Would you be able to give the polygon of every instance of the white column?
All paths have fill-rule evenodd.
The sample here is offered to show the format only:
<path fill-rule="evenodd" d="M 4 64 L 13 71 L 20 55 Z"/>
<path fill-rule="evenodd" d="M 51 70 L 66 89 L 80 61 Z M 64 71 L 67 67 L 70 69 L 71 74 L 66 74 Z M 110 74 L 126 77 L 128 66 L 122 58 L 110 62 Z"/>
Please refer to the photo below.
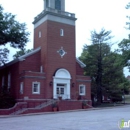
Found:
<path fill-rule="evenodd" d="M 55 99 L 57 98 L 57 94 L 56 94 L 56 87 L 57 87 L 57 84 L 55 82 L 53 82 L 53 97 Z M 54 81 L 54 80 L 53 80 Z"/>
<path fill-rule="evenodd" d="M 42 0 L 44 1 L 44 11 L 46 8 L 46 0 Z"/>
<path fill-rule="evenodd" d="M 49 7 L 54 9 L 55 7 L 55 0 L 49 0 Z"/>
<path fill-rule="evenodd" d="M 65 11 L 65 0 L 61 0 L 61 10 L 64 11 Z"/>
<path fill-rule="evenodd" d="M 67 98 L 70 99 L 70 82 L 68 82 L 67 85 Z"/>

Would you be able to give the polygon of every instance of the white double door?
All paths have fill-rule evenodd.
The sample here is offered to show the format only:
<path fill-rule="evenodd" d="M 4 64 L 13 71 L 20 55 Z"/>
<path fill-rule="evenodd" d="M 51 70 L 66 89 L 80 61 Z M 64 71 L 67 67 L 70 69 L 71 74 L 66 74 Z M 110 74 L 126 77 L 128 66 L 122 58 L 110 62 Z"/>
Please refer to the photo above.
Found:
<path fill-rule="evenodd" d="M 57 84 L 56 91 L 57 97 L 62 97 L 62 99 L 66 99 L 67 95 L 67 85 L 65 84 Z"/>

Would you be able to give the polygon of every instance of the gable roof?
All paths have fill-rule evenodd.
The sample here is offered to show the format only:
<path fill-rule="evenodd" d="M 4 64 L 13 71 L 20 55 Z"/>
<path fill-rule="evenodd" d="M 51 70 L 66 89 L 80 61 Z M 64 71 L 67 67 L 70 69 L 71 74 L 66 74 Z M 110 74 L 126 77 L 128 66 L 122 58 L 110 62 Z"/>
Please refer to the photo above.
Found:
<path fill-rule="evenodd" d="M 17 62 L 25 60 L 25 58 L 34 54 L 41 50 L 41 47 L 39 47 L 34 50 L 24 55 L 23 55 L 16 59 L 6 64 L 6 66 L 9 66 Z M 81 66 L 79 67 L 83 68 L 87 66 L 81 61 L 77 58 L 76 57 L 76 62 Z M 1 69 L 3 69 L 5 67 L 3 66 L 1 67 L 0 68 Z"/>
<path fill-rule="evenodd" d="M 79 67 L 83 68 L 87 66 L 81 61 L 77 58 L 76 57 L 76 62 L 81 66 Z"/>
<path fill-rule="evenodd" d="M 25 58 L 32 55 L 41 50 L 41 47 L 39 47 L 34 50 L 26 54 L 19 57 L 18 58 L 19 61 L 25 60 Z"/>
<path fill-rule="evenodd" d="M 25 58 L 34 54 L 41 50 L 41 47 L 39 47 L 34 50 L 28 53 L 21 56 L 16 59 L 11 61 L 12 62 L 7 63 L 6 66 L 6 67 L 11 65 L 17 62 L 25 60 Z M 0 67 L 0 69 L 3 69 L 5 66 L 1 66 L 3 67 Z"/>

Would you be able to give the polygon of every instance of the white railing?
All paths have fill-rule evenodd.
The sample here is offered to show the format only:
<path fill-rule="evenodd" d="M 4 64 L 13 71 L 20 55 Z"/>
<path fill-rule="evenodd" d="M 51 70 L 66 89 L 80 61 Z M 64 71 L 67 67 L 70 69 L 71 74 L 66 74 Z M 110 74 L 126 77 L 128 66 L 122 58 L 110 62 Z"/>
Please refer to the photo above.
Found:
<path fill-rule="evenodd" d="M 53 100 L 50 100 L 39 105 L 34 108 L 36 109 L 41 109 L 54 103 L 58 101 L 51 99 Z"/>
<path fill-rule="evenodd" d="M 54 96 L 54 99 L 58 99 L 62 98 L 63 100 L 70 99 L 70 95 L 66 94 L 61 95 L 63 94 L 58 94 Z"/>
<path fill-rule="evenodd" d="M 43 16 L 43 14 L 45 14 L 47 12 L 51 12 L 57 14 L 58 14 L 70 17 L 75 18 L 75 14 L 73 13 L 66 12 L 58 10 L 51 8 L 47 7 L 49 8 L 47 8 L 40 13 L 40 14 L 35 17 L 35 20 Z"/>

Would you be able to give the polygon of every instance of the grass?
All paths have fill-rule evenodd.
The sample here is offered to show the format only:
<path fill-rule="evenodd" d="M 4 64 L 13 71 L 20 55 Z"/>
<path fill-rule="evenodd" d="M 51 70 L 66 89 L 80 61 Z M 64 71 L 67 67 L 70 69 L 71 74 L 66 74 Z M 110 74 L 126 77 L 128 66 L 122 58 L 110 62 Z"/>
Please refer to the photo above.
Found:
<path fill-rule="evenodd" d="M 103 107 L 110 107 L 117 106 L 121 106 L 125 104 L 119 103 L 103 103 L 100 105 L 96 107 L 100 107 L 98 108 Z"/>
<path fill-rule="evenodd" d="M 130 103 L 130 95 L 125 95 L 125 103 Z"/>
<path fill-rule="evenodd" d="M 119 106 L 126 105 L 123 103 L 126 103 L 126 104 L 129 103 L 130 103 L 130 95 L 125 95 L 125 102 L 124 101 L 123 99 L 123 101 L 114 103 L 112 102 L 108 103 L 110 102 L 105 102 L 100 105 L 95 104 L 94 107 L 100 107 L 98 108 L 107 107 Z"/>
<path fill-rule="evenodd" d="M 129 95 L 125 95 L 125 101 L 123 100 L 124 101 L 114 103 L 112 102 L 108 103 L 110 102 L 105 102 L 100 105 L 99 105 L 95 103 L 93 106 L 94 107 L 99 107 L 99 108 L 103 107 L 107 107 L 120 106 L 127 104 L 130 104 L 130 93 Z"/>

